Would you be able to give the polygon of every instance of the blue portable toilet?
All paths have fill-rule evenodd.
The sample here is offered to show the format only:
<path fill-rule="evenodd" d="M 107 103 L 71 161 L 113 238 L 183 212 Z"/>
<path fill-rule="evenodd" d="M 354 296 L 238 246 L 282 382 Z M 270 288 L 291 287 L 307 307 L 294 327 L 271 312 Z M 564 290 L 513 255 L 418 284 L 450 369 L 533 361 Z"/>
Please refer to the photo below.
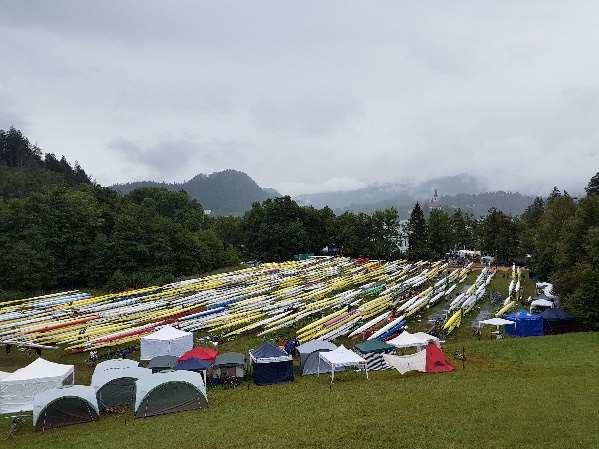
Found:
<path fill-rule="evenodd" d="M 506 319 L 514 322 L 516 324 L 505 325 L 505 331 L 506 335 L 517 337 L 540 336 L 544 335 L 543 319 L 540 315 L 532 314 L 525 310 L 520 310 L 506 316 Z"/>

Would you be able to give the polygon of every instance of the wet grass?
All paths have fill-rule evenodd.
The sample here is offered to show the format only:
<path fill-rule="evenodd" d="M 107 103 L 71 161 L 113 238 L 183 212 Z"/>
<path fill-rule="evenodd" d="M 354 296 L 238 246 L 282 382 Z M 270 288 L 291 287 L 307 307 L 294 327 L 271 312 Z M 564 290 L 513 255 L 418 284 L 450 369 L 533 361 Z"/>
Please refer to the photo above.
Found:
<path fill-rule="evenodd" d="M 448 341 L 444 351 L 451 360 L 455 351 L 465 346 L 467 358 L 464 369 L 457 360 L 455 373 L 434 375 L 414 374 L 403 376 L 394 371 L 371 373 L 370 381 L 358 373 L 342 373 L 331 389 L 326 376 L 298 378 L 291 384 L 262 387 L 247 384 L 232 390 L 210 389 L 208 410 L 134 420 L 130 414 L 102 417 L 98 422 L 57 429 L 43 433 L 35 432 L 27 425 L 20 428 L 16 440 L 0 442 L 0 447 L 13 448 L 169 448 L 271 448 L 284 447 L 307 448 L 476 448 L 495 449 L 500 448 L 589 449 L 599 447 L 599 408 L 599 333 L 574 334 L 520 339 Z M 67 356 L 76 363 L 79 381 L 89 381 L 89 371 L 80 365 L 82 358 Z M 22 354 L 0 357 L 0 369 L 6 369 L 10 359 L 23 366 Z M 241 349 L 254 345 L 254 340 L 241 339 L 225 349 Z M 67 357 L 48 353 L 46 357 L 56 359 Z M 2 431 L 7 430 L 8 422 L 2 422 Z"/>

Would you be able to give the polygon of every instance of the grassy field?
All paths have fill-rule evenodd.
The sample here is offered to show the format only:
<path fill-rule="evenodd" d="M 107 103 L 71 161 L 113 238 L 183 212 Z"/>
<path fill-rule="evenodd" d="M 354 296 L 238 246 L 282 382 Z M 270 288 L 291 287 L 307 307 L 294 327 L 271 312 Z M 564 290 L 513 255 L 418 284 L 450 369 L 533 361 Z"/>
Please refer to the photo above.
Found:
<path fill-rule="evenodd" d="M 31 430 L 31 421 L 21 427 L 15 440 L 5 441 L 1 439 L 8 429 L 8 419 L 0 419 L 0 448 L 84 448 L 98 446 L 105 448 L 274 448 L 281 447 L 312 448 L 322 447 L 339 448 L 523 448 L 590 449 L 599 447 L 599 374 L 599 333 L 583 333 L 532 338 L 495 340 L 485 334 L 480 340 L 472 337 L 470 323 L 480 308 L 475 307 L 459 329 L 453 333 L 443 349 L 456 368 L 454 373 L 439 375 L 410 374 L 405 376 L 393 371 L 371 373 L 370 380 L 358 373 L 349 372 L 339 375 L 331 389 L 327 377 L 296 377 L 296 382 L 262 388 L 249 383 L 234 390 L 209 388 L 209 406 L 207 410 L 134 420 L 131 414 L 104 416 L 98 422 L 38 433 Z M 76 383 L 89 384 L 91 371 L 84 363 L 85 355 L 66 355 L 59 351 L 44 351 L 44 357 L 58 362 L 76 364 Z M 14 351 L 11 355 L 0 354 L 0 370 L 12 371 L 32 361 L 24 352 Z M 218 349 L 244 352 L 260 343 L 261 338 L 246 336 L 224 344 Z M 510 276 L 499 273 L 490 285 L 490 290 L 506 294 Z M 410 323 L 410 331 L 424 330 L 429 310 Z M 533 282 L 524 282 L 525 297 L 534 292 Z M 456 352 L 464 350 L 466 355 L 465 367 L 456 358 Z M 478 273 L 473 273 L 467 283 L 472 282 Z"/>
<path fill-rule="evenodd" d="M 464 369 L 457 360 L 455 373 L 434 375 L 416 374 L 402 376 L 394 371 L 372 373 L 369 381 L 358 373 L 342 373 L 331 389 L 326 376 L 299 378 L 294 383 L 265 387 L 244 385 L 234 390 L 210 389 L 208 410 L 134 420 L 130 414 L 104 417 L 98 422 L 38 433 L 25 424 L 14 441 L 2 441 L 0 446 L 10 448 L 158 448 L 268 448 L 285 447 L 308 448 L 326 447 L 337 448 L 522 448 L 589 449 L 599 447 L 599 407 L 599 333 L 580 333 L 567 335 L 494 341 L 489 339 L 448 342 L 445 351 L 451 360 L 455 350 L 464 346 L 467 358 Z M 83 381 L 88 372 L 79 369 L 78 380 Z M 2 355 L 0 367 L 8 360 Z"/>

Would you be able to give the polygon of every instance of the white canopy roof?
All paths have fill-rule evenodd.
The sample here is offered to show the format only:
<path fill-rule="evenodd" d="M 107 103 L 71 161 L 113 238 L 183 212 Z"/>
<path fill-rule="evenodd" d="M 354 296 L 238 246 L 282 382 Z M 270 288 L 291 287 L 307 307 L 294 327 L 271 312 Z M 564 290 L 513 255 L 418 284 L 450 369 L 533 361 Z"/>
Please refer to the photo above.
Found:
<path fill-rule="evenodd" d="M 171 340 L 181 338 L 186 336 L 190 334 L 189 332 L 186 332 L 169 325 L 167 325 L 154 332 L 143 337 L 144 339 L 155 340 Z"/>
<path fill-rule="evenodd" d="M 353 366 L 361 364 L 366 364 L 366 360 L 354 352 L 348 349 L 342 345 L 331 351 L 323 352 L 319 354 L 320 358 L 326 361 L 331 365 L 338 366 Z"/>
<path fill-rule="evenodd" d="M 420 338 L 425 340 L 428 342 L 432 341 L 436 346 L 441 347 L 441 340 L 438 338 L 434 336 L 424 332 L 417 332 L 412 335 L 415 337 Z"/>
<path fill-rule="evenodd" d="M 555 304 L 551 301 L 546 299 L 541 298 L 539 299 L 533 300 L 531 303 L 531 307 L 549 307 L 553 308 Z"/>
<path fill-rule="evenodd" d="M 0 372 L 0 381 L 9 376 L 12 373 L 1 371 Z"/>
<path fill-rule="evenodd" d="M 38 358 L 27 366 L 19 369 L 0 380 L 0 413 L 9 413 L 32 410 L 33 397 L 37 394 L 50 389 L 66 384 L 72 384 L 74 371 L 74 366 L 55 363 L 46 360 L 42 358 Z"/>
<path fill-rule="evenodd" d="M 61 397 L 77 397 L 88 402 L 97 413 L 99 413 L 95 390 L 92 386 L 74 385 L 66 386 L 54 388 L 47 390 L 34 396 L 33 401 L 33 425 L 36 425 L 39 415 L 48 404 Z"/>
<path fill-rule="evenodd" d="M 479 321 L 479 325 L 488 325 L 501 326 L 513 324 L 515 323 L 512 321 L 501 318 L 493 318 L 485 320 Z"/>
<path fill-rule="evenodd" d="M 2 382 L 19 382 L 27 380 L 60 377 L 65 378 L 74 371 L 74 366 L 62 364 L 48 361 L 40 357 L 28 365 L 17 370 L 2 380 Z"/>
<path fill-rule="evenodd" d="M 335 372 L 337 367 L 357 366 L 362 367 L 366 374 L 367 379 L 368 377 L 367 364 L 367 360 L 342 345 L 331 351 L 323 352 L 319 352 L 318 371 L 320 374 L 321 360 L 325 362 L 325 368 L 328 363 L 331 374 L 331 384 L 333 381 Z"/>
<path fill-rule="evenodd" d="M 429 339 L 404 331 L 398 336 L 391 340 L 387 341 L 387 343 L 394 346 L 398 348 L 417 347 L 424 346 L 428 344 Z"/>
<path fill-rule="evenodd" d="M 164 355 L 168 355 L 178 357 L 193 347 L 193 333 L 182 331 L 171 326 L 165 326 L 160 329 L 152 333 L 141 338 L 140 351 L 140 360 L 150 360 L 155 357 Z"/>

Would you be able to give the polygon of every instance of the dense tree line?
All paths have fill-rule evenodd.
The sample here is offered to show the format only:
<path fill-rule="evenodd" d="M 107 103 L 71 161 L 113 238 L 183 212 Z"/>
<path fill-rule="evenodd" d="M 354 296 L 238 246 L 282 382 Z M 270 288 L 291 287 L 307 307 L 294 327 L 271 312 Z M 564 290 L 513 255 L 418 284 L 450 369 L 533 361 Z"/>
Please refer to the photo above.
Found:
<path fill-rule="evenodd" d="M 163 189 L 138 189 L 126 195 L 120 195 L 114 191 L 94 184 L 76 162 L 73 166 L 63 157 L 59 159 L 52 154 L 45 154 L 15 129 L 0 132 L 0 246 L 0 291 L 26 294 L 73 288 L 122 289 L 171 281 L 179 277 L 197 274 L 240 262 L 238 253 L 232 245 L 226 246 L 206 218 L 199 203 L 189 199 L 184 192 L 174 192 Z"/>
<path fill-rule="evenodd" d="M 599 326 L 599 172 L 589 182 L 585 197 L 577 199 L 555 187 L 546 199 L 537 197 L 520 217 L 513 217 L 493 208 L 485 216 L 478 219 L 459 210 L 451 214 L 443 209 L 433 209 L 426 220 L 419 203 L 413 208 L 406 230 L 410 247 L 407 255 L 410 259 L 439 258 L 463 248 L 480 250 L 482 254 L 496 257 L 498 264 L 510 264 L 514 262 L 529 267 L 532 275 L 540 280 L 552 281 L 565 307 L 582 321 L 592 326 Z"/>
<path fill-rule="evenodd" d="M 71 165 L 63 155 L 60 159 L 53 153 L 43 154 L 40 148 L 30 143 L 28 139 L 18 130 L 11 128 L 7 131 L 0 130 L 0 199 L 7 199 L 19 197 L 50 187 L 67 186 L 72 186 L 91 183 L 90 178 L 78 163 Z"/>
<path fill-rule="evenodd" d="M 0 288 L 0 292 L 20 292 L 25 294 L 72 288 L 119 289 L 169 282 L 182 277 L 195 275 L 248 260 L 274 261 L 287 260 L 300 253 L 318 254 L 324 246 L 336 246 L 344 256 L 384 259 L 406 257 L 412 260 L 444 258 L 459 249 L 475 249 L 494 257 L 502 264 L 527 264 L 540 279 L 553 281 L 567 308 L 588 323 L 599 323 L 599 173 L 590 180 L 585 197 L 578 200 L 555 188 L 546 199 L 536 198 L 521 216 L 514 217 L 492 207 L 484 217 L 477 218 L 461 209 L 425 208 L 416 203 L 405 226 L 400 225 L 398 212 L 393 208 L 367 213 L 346 212 L 337 215 L 329 208 L 318 209 L 299 205 L 289 197 L 278 197 L 255 203 L 244 216 L 216 217 L 205 215 L 201 205 L 183 192 L 165 188 L 138 188 L 124 195 L 93 183 L 82 168 L 52 154 L 45 154 L 15 129 L 0 132 Z M 402 238 L 410 243 L 407 253 L 401 253 Z"/>

